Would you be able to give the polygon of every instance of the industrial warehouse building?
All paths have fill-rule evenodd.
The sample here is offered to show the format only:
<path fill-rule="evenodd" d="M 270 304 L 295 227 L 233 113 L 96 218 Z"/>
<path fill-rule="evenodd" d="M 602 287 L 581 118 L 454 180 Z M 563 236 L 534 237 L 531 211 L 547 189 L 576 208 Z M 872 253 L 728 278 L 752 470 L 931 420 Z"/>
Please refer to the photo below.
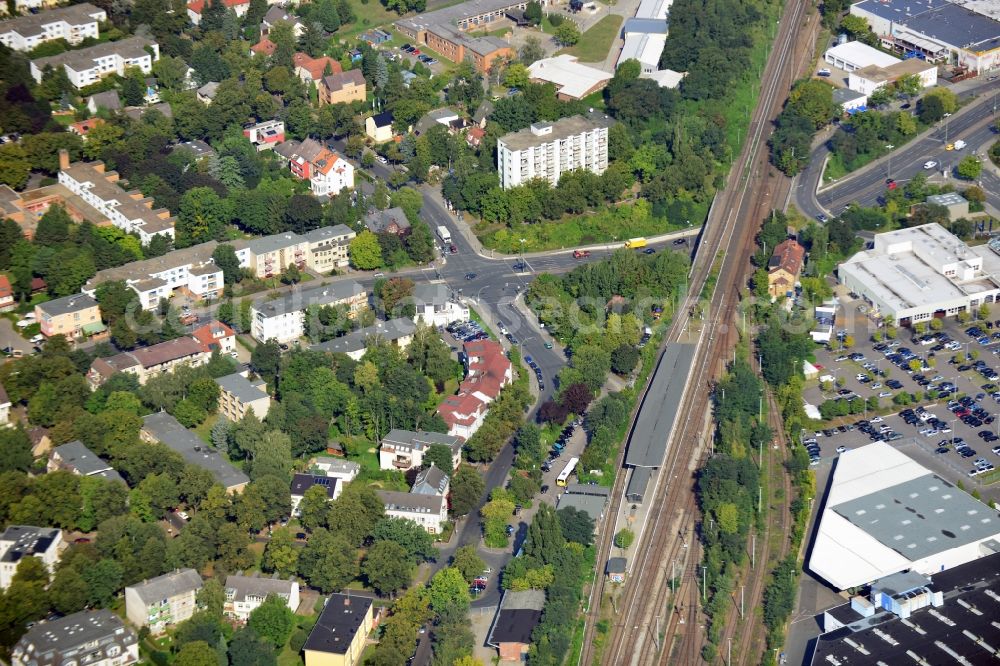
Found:
<path fill-rule="evenodd" d="M 840 455 L 834 468 L 808 565 L 809 569 L 839 590 L 855 588 L 904 572 L 927 575 L 948 570 L 1000 551 L 1000 514 L 951 484 L 885 442 L 876 442 Z"/>
<path fill-rule="evenodd" d="M 861 298 L 873 308 L 874 314 L 904 326 L 932 319 L 976 310 L 980 305 L 994 303 L 1000 293 L 1000 255 L 988 245 L 971 247 L 938 224 L 928 224 L 874 235 L 873 249 L 858 252 L 838 267 L 839 282 Z"/>
<path fill-rule="evenodd" d="M 914 55 L 927 61 L 964 66 L 975 72 L 980 72 L 1000 66 L 1000 5 L 989 0 L 922 0 L 918 2 L 910 0 L 864 0 L 851 6 L 850 13 L 866 19 L 883 46 L 902 54 Z"/>

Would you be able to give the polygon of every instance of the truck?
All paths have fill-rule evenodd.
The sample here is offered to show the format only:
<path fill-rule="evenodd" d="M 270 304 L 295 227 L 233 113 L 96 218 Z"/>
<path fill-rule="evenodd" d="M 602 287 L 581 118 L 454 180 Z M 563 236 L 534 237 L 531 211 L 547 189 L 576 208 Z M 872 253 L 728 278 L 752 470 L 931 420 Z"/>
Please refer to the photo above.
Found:
<path fill-rule="evenodd" d="M 451 234 L 447 227 L 443 225 L 439 225 L 437 228 L 437 232 L 439 236 L 444 243 L 449 244 L 452 242 Z"/>
<path fill-rule="evenodd" d="M 634 249 L 645 247 L 647 244 L 647 240 L 642 237 L 637 238 L 632 238 L 625 242 L 625 248 Z"/>

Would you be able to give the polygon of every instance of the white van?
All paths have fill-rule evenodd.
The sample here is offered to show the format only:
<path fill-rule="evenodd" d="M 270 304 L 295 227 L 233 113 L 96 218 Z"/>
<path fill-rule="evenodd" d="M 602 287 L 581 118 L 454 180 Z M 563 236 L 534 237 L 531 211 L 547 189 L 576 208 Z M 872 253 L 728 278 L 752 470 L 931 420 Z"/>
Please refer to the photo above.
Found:
<path fill-rule="evenodd" d="M 954 149 L 956 150 L 960 150 L 964 149 L 967 145 L 968 144 L 964 141 L 962 140 L 958 140 L 954 142 Z"/>

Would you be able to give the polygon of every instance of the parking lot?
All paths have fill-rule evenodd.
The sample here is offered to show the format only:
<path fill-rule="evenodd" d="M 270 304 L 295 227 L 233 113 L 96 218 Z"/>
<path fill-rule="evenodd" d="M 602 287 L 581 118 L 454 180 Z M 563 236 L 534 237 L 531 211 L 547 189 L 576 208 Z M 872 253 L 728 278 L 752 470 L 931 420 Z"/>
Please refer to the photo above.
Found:
<path fill-rule="evenodd" d="M 985 499 L 1000 499 L 1000 484 L 984 487 L 983 478 L 991 481 L 999 474 L 970 474 L 975 468 L 1000 469 L 1000 456 L 992 450 L 1000 444 L 1000 350 L 1000 319 L 963 324 L 947 319 L 941 331 L 912 337 L 909 331 L 901 328 L 896 340 L 878 343 L 859 339 L 847 350 L 833 340 L 830 351 L 817 347 L 816 362 L 821 382 L 811 382 L 804 395 L 807 402 L 818 407 L 828 400 L 853 401 L 853 415 L 830 419 L 834 427 L 803 433 L 803 440 L 811 444 L 821 464 L 838 454 L 838 449 L 857 448 L 877 439 L 885 439 L 952 482 L 960 480 L 967 489 L 978 489 Z M 915 394 L 919 400 L 910 404 L 898 404 L 897 394 Z"/>

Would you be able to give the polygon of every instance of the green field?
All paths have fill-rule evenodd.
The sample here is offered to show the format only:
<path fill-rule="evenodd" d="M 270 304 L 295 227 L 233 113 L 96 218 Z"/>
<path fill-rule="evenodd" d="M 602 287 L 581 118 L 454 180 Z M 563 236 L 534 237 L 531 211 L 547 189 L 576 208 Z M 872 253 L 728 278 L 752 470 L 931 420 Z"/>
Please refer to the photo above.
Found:
<path fill-rule="evenodd" d="M 604 61 L 610 50 L 613 41 L 617 38 L 622 21 L 622 17 L 617 15 L 607 15 L 599 21 L 582 35 L 579 42 L 574 46 L 560 50 L 559 54 L 568 54 L 578 57 L 581 62 L 600 62 Z"/>

